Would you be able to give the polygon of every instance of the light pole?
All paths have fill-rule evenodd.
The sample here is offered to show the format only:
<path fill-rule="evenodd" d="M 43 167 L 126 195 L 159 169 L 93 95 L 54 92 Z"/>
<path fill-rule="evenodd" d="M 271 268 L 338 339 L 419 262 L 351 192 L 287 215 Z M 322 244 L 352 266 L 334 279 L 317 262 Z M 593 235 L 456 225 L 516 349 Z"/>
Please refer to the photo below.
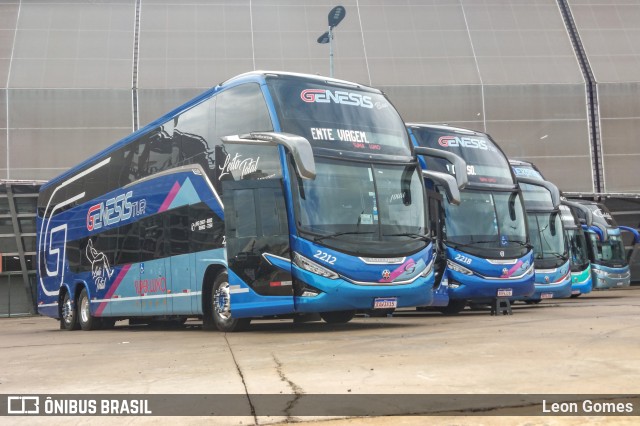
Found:
<path fill-rule="evenodd" d="M 328 23 L 329 29 L 318 38 L 317 41 L 320 44 L 324 44 L 329 43 L 330 49 L 330 72 L 329 76 L 333 78 L 333 42 L 332 44 L 333 36 L 333 30 L 344 18 L 346 14 L 346 9 L 342 6 L 336 6 L 329 12 L 328 17 Z"/>

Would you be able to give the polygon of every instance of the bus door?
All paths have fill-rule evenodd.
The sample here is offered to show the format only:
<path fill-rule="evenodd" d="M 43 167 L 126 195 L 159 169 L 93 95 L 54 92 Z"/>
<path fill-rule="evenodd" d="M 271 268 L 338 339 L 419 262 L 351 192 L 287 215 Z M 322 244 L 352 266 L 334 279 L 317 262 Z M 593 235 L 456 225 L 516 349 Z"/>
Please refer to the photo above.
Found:
<path fill-rule="evenodd" d="M 443 212 L 443 196 L 437 192 L 427 189 L 427 195 L 428 211 L 430 220 L 430 224 L 431 235 L 434 240 L 433 249 L 434 247 L 435 271 L 435 287 L 439 285 L 446 266 L 446 254 L 443 241 L 443 225 L 444 221 Z"/>
<path fill-rule="evenodd" d="M 279 179 L 222 181 L 227 255 L 232 309 L 242 317 L 290 313 L 294 312 L 293 291 L 291 271 L 288 223 L 282 183 Z M 240 280 L 247 284 L 259 297 L 252 299 L 242 287 Z M 241 306 L 245 302 L 253 307 L 246 310 Z"/>
<path fill-rule="evenodd" d="M 170 272 L 167 278 L 167 291 L 169 295 L 167 301 L 168 313 L 176 315 L 194 314 L 192 303 L 194 299 L 191 294 L 196 291 L 195 284 L 195 278 L 192 276 L 195 270 L 195 257 L 189 253 L 189 233 L 191 226 L 189 219 L 189 206 L 185 206 L 172 210 L 165 220 L 168 248 L 168 256 L 165 260 L 165 269 Z"/>
<path fill-rule="evenodd" d="M 136 286 L 136 291 L 139 297 L 142 315 L 166 315 L 168 310 L 167 305 L 167 290 L 168 286 L 167 269 L 165 264 L 166 250 L 165 227 L 162 215 L 156 215 L 148 218 L 145 226 L 141 227 L 141 250 L 140 279 Z"/>

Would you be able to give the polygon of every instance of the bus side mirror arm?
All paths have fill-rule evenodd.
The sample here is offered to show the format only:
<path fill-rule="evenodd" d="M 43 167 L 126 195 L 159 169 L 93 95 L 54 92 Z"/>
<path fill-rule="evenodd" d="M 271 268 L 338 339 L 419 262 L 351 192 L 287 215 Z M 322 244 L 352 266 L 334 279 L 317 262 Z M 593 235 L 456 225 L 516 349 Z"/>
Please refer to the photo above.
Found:
<path fill-rule="evenodd" d="M 560 196 L 560 192 L 556 185 L 548 181 L 537 179 L 518 176 L 516 178 L 519 183 L 523 183 L 536 186 L 542 187 L 546 189 L 550 192 L 551 196 L 552 202 L 554 209 L 558 209 L 560 205 L 561 201 Z"/>
<path fill-rule="evenodd" d="M 243 144 L 252 145 L 271 146 L 282 145 L 291 153 L 297 170 L 301 178 L 312 180 L 316 178 L 316 171 L 315 162 L 311 145 L 306 138 L 292 134 L 280 132 L 254 132 L 247 134 L 225 136 L 221 138 L 224 143 L 229 144 Z"/>
<path fill-rule="evenodd" d="M 593 228 L 595 232 L 601 236 L 602 243 L 608 241 L 609 237 L 606 227 L 598 223 L 593 223 L 591 228 Z"/>
<path fill-rule="evenodd" d="M 426 157 L 430 157 L 444 159 L 454 165 L 455 179 L 458 189 L 463 189 L 468 185 L 467 164 L 463 158 L 453 153 L 432 148 L 422 147 L 414 147 L 414 153 L 417 155 L 421 155 Z"/>
<path fill-rule="evenodd" d="M 450 203 L 455 205 L 459 205 L 461 201 L 460 191 L 456 179 L 451 175 L 445 173 L 427 170 L 423 170 L 422 173 L 424 178 L 429 179 L 443 187 L 446 193 L 447 198 Z"/>
<path fill-rule="evenodd" d="M 634 238 L 633 243 L 634 245 L 640 243 L 640 233 L 635 229 L 631 227 L 619 225 L 618 228 L 622 231 L 624 231 L 628 232 L 632 234 Z"/>
<path fill-rule="evenodd" d="M 585 225 L 588 227 L 592 226 L 593 222 L 593 214 L 591 210 L 582 204 L 564 199 L 561 202 L 563 205 L 579 210 L 584 214 L 586 218 Z"/>

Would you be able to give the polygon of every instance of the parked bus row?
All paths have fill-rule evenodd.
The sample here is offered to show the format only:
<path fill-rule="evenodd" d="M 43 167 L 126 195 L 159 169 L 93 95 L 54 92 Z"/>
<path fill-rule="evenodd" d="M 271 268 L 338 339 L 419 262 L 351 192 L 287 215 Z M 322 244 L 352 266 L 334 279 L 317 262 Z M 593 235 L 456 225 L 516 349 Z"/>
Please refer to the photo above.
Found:
<path fill-rule="evenodd" d="M 557 187 L 540 177 L 522 176 L 487 134 L 444 126 L 405 124 L 391 103 L 379 90 L 342 80 L 291 73 L 250 72 L 221 83 L 42 186 L 38 201 L 37 234 L 38 312 L 60 320 L 62 330 L 110 328 L 118 320 L 141 321 L 159 319 L 183 322 L 190 317 L 202 318 L 204 328 L 231 331 L 245 329 L 253 318 L 319 315 L 328 323 L 347 323 L 358 311 L 383 312 L 404 307 L 432 308 L 455 314 L 469 303 L 495 303 L 500 300 L 538 301 L 542 298 L 571 296 L 571 271 L 585 266 L 585 247 L 597 254 L 591 261 L 597 287 L 617 277 L 619 231 L 609 218 L 599 223 L 595 211 L 564 201 L 565 215 Z M 570 231 L 584 228 L 587 244 L 574 238 L 583 250 L 574 254 Z M 572 226 L 563 225 L 563 217 L 577 214 Z"/>

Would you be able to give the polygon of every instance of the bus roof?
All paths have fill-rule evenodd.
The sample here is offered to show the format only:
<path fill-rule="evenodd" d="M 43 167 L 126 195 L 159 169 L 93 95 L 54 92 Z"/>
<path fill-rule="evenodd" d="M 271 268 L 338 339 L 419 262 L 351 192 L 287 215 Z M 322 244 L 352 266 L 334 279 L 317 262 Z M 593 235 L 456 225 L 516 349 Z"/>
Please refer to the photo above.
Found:
<path fill-rule="evenodd" d="M 404 123 L 409 127 L 413 127 L 430 128 L 434 129 L 443 130 L 472 135 L 478 135 L 489 136 L 485 133 L 465 128 L 463 128 L 447 125 L 449 124 L 438 124 L 416 123 Z"/>
<path fill-rule="evenodd" d="M 320 83 L 349 86 L 370 92 L 383 93 L 379 90 L 357 83 L 316 75 L 298 73 L 275 71 L 264 71 L 260 70 L 247 72 L 228 79 L 212 88 L 206 90 L 198 96 L 175 108 L 164 115 L 137 130 L 80 163 L 72 167 L 56 177 L 52 178 L 48 182 L 41 186 L 41 190 L 61 181 L 79 171 L 91 165 L 99 159 L 114 151 L 169 120 L 173 117 L 181 112 L 190 108 L 208 98 L 214 94 L 228 87 L 232 87 L 247 82 L 254 82 L 263 83 L 266 76 L 287 76 L 311 80 Z"/>

